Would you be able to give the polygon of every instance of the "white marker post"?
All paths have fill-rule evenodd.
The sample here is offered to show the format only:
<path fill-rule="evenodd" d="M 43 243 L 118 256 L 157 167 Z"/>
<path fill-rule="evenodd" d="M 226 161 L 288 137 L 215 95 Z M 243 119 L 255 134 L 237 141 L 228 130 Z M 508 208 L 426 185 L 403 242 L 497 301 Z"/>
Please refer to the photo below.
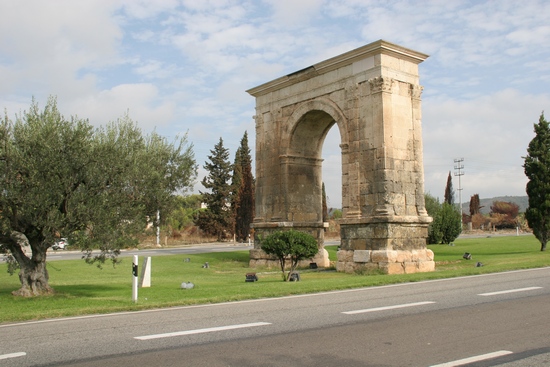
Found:
<path fill-rule="evenodd" d="M 144 260 L 142 267 L 140 283 L 140 287 L 144 288 L 147 287 L 151 287 L 151 257 L 146 257 Z"/>
<path fill-rule="evenodd" d="M 138 296 L 138 256 L 134 254 L 133 258 L 132 271 L 132 300 L 133 302 L 137 302 Z"/>

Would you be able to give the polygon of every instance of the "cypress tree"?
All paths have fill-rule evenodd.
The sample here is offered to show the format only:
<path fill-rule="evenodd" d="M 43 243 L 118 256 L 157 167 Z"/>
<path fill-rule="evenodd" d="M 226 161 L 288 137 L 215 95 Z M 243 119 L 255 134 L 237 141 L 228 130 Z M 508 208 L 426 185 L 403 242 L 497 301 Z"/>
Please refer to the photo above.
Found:
<path fill-rule="evenodd" d="M 237 209 L 239 205 L 239 193 L 241 189 L 242 181 L 242 175 L 241 152 L 240 146 L 236 151 L 233 166 L 233 172 L 231 186 L 231 207 L 233 215 L 234 221 L 234 225 L 233 232 L 236 236 L 237 230 Z"/>
<path fill-rule="evenodd" d="M 324 181 L 322 184 L 322 218 L 323 222 L 328 222 L 328 214 L 327 199 L 326 194 Z"/>
<path fill-rule="evenodd" d="M 469 208 L 470 212 L 470 215 L 473 216 L 480 213 L 480 207 L 481 209 L 479 195 L 477 194 L 475 194 L 471 196 Z"/>
<path fill-rule="evenodd" d="M 541 244 L 541 251 L 545 251 L 547 243 L 550 237 L 550 127 L 548 121 L 546 121 L 542 112 L 538 124 L 534 125 L 535 136 L 530 142 L 527 150 L 528 154 L 524 159 L 524 171 L 528 179 L 526 190 L 528 196 L 529 204 L 525 214 L 528 223 L 534 234 Z"/>
<path fill-rule="evenodd" d="M 245 242 L 248 238 L 250 231 L 250 226 L 254 218 L 255 204 L 255 194 L 254 179 L 252 173 L 252 160 L 248 143 L 248 136 L 246 131 L 245 131 L 238 151 L 240 152 L 239 157 L 241 180 L 236 200 L 235 215 L 235 232 L 237 240 Z"/>
<path fill-rule="evenodd" d="M 445 189 L 444 202 L 453 205 L 454 203 L 454 192 L 452 184 L 452 178 L 450 170 L 449 172 L 446 187 Z"/>

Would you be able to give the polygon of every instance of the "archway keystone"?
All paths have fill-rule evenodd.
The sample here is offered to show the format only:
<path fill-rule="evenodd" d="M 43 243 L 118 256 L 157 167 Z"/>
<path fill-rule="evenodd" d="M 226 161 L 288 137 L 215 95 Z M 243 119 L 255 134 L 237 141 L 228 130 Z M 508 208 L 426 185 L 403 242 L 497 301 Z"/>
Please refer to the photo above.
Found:
<path fill-rule="evenodd" d="M 251 89 L 247 92 L 256 98 L 256 210 L 253 225 L 255 232 L 254 249 L 250 251 L 250 266 L 263 265 L 272 260 L 261 249 L 261 240 L 273 231 L 292 228 L 310 233 L 318 239 L 319 253 L 313 260 L 321 267 L 329 266 L 328 256 L 324 248 L 324 225 L 322 215 L 322 148 L 325 137 L 332 126 L 337 123 L 341 139 L 342 165 L 342 195 L 341 244 L 336 265 L 337 271 L 356 272 L 375 270 L 390 274 L 434 271 L 433 252 L 426 247 L 427 229 L 431 220 L 425 209 L 424 196 L 421 118 L 421 96 L 422 88 L 419 84 L 418 65 L 429 56 L 424 54 L 380 40 Z"/>

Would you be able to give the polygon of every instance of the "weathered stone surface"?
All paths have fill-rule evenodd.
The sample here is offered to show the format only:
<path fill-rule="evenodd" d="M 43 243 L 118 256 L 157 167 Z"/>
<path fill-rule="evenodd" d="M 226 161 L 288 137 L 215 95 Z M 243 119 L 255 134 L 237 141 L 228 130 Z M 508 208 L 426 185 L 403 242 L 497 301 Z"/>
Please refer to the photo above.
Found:
<path fill-rule="evenodd" d="M 354 251 L 344 250 L 339 250 L 337 253 L 337 258 L 339 262 L 351 262 L 353 261 Z"/>
<path fill-rule="evenodd" d="M 353 251 L 353 261 L 357 263 L 366 263 L 371 261 L 371 251 L 369 250 L 357 250 Z"/>
<path fill-rule="evenodd" d="M 322 248 L 323 249 L 320 249 L 318 254 L 311 260 L 316 263 L 318 267 L 320 267 L 325 268 L 330 267 L 330 262 L 328 253 L 326 249 Z"/>
<path fill-rule="evenodd" d="M 423 262 L 419 262 L 418 265 L 418 271 L 421 272 L 430 272 L 435 270 L 435 262 L 433 261 L 425 261 Z"/>
<path fill-rule="evenodd" d="M 247 92 L 256 98 L 256 210 L 253 225 L 255 232 L 255 249 L 261 249 L 261 239 L 273 231 L 292 228 L 310 233 L 315 236 L 323 250 L 324 234 L 322 212 L 322 145 L 327 131 L 336 123 L 340 133 L 342 158 L 342 191 L 341 248 L 336 266 L 338 271 L 362 272 L 369 263 L 390 274 L 412 271 L 412 263 L 419 262 L 418 271 L 430 268 L 430 253 L 426 252 L 427 227 L 430 221 L 425 209 L 423 180 L 421 110 L 421 96 L 422 88 L 419 84 L 418 64 L 426 59 L 427 55 L 381 40 L 364 46 L 251 89 Z M 321 251 L 315 262 L 329 266 L 328 257 Z M 259 252 L 250 251 L 251 260 L 268 259 Z"/>
<path fill-rule="evenodd" d="M 433 261 L 434 259 L 434 254 L 432 250 L 431 249 L 427 249 L 426 251 L 427 255 L 427 260 L 429 261 Z"/>
<path fill-rule="evenodd" d="M 397 251 L 387 250 L 376 250 L 371 252 L 371 256 L 372 262 L 379 263 L 393 263 L 397 262 Z"/>
<path fill-rule="evenodd" d="M 412 255 L 411 251 L 397 251 L 397 253 L 396 262 L 403 263 L 412 261 Z"/>
<path fill-rule="evenodd" d="M 348 262 L 344 263 L 344 272 L 350 274 L 355 273 L 355 268 L 356 264 L 353 262 Z"/>
<path fill-rule="evenodd" d="M 394 263 L 379 263 L 379 268 L 383 273 L 388 274 L 404 274 L 405 272 L 403 265 L 404 264 L 392 262 Z"/>
<path fill-rule="evenodd" d="M 355 273 L 362 274 L 372 274 L 378 271 L 379 269 L 379 265 L 375 263 L 356 263 L 355 266 Z"/>
<path fill-rule="evenodd" d="M 416 262 L 404 262 L 403 266 L 404 270 L 404 272 L 408 274 L 415 273 L 418 271 L 418 263 Z"/>

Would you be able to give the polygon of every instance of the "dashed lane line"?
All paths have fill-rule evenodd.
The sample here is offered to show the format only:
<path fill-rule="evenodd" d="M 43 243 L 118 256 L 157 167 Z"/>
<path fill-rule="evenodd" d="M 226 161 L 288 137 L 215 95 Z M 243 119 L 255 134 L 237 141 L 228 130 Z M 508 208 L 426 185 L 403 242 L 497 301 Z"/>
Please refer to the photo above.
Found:
<path fill-rule="evenodd" d="M 489 296 L 505 294 L 519 292 L 529 291 L 543 288 L 541 287 L 529 287 L 525 288 L 512 289 L 508 290 L 500 291 L 486 293 L 478 294 L 480 296 Z"/>
<path fill-rule="evenodd" d="M 179 336 L 205 333 L 237 329 L 254 327 L 261 326 L 271 325 L 271 323 L 263 322 L 255 322 L 257 323 L 240 324 L 236 325 L 232 325 L 217 327 L 190 330 L 175 332 L 142 336 L 134 337 L 134 339 L 141 340 L 147 340 Z"/>
<path fill-rule="evenodd" d="M 26 353 L 24 352 L 16 352 L 18 353 L 13 353 L 0 355 L 0 360 L 6 359 L 19 357 L 26 356 Z"/>
<path fill-rule="evenodd" d="M 504 351 L 499 351 L 471 357 L 444 363 L 430 366 L 433 367 L 453 367 L 460 366 L 472 363 L 495 358 L 511 354 L 514 352 L 502 350 Z"/>
<path fill-rule="evenodd" d="M 373 308 L 358 310 L 357 310 L 342 312 L 344 314 L 350 315 L 363 313 L 374 312 L 389 310 L 404 308 L 408 307 L 412 307 L 425 305 L 437 303 L 433 301 L 426 301 L 424 302 L 420 302 L 404 304 L 388 306 Z"/>

